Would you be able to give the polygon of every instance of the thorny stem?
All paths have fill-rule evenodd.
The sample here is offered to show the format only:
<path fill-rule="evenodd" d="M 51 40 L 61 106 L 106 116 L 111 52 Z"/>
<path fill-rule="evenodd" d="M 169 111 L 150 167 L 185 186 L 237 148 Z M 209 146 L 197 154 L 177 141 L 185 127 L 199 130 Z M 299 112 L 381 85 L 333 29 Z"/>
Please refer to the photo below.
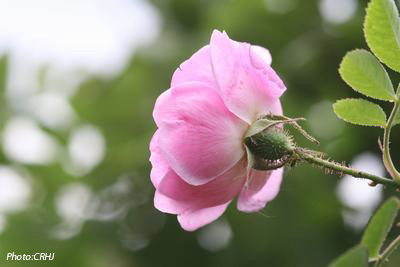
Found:
<path fill-rule="evenodd" d="M 390 143 L 390 135 L 393 122 L 400 107 L 400 101 L 399 97 L 397 97 L 392 111 L 386 125 L 384 130 L 383 149 L 383 161 L 386 168 L 389 173 L 394 180 L 399 184 L 400 184 L 400 174 L 396 169 L 391 158 L 389 145 Z M 400 94 L 400 90 L 398 89 L 397 95 L 399 95 Z"/>
<path fill-rule="evenodd" d="M 381 184 L 391 186 L 398 188 L 398 184 L 393 180 L 364 172 L 345 166 L 335 162 L 324 159 L 319 156 L 315 155 L 315 153 L 311 153 L 307 150 L 301 149 L 296 149 L 294 153 L 301 159 L 308 162 L 334 171 L 342 174 L 346 174 L 350 175 L 354 177 L 367 179 L 371 180 L 375 184 Z"/>
<path fill-rule="evenodd" d="M 400 234 L 398 237 L 391 242 L 379 257 L 379 259 L 375 262 L 374 267 L 381 267 L 388 259 L 388 258 L 391 254 L 400 244 Z"/>
<path fill-rule="evenodd" d="M 325 158 L 323 153 L 298 147 L 293 143 L 292 138 L 287 132 L 281 131 L 276 129 L 273 123 L 266 126 L 262 131 L 250 136 L 246 137 L 246 148 L 249 155 L 253 154 L 252 168 L 260 170 L 267 170 L 276 169 L 286 165 L 294 166 L 298 162 L 304 161 L 323 168 L 329 172 L 335 172 L 341 175 L 346 174 L 359 178 L 367 179 L 371 181 L 371 186 L 378 184 L 390 186 L 400 190 L 400 175 L 394 167 L 389 154 L 389 142 L 390 132 L 395 116 L 399 109 L 400 103 L 399 97 L 397 96 L 395 106 L 385 128 L 384 149 L 385 154 L 383 159 L 387 159 L 388 166 L 392 168 L 390 174 L 395 173 L 398 177 L 397 181 L 394 175 L 392 179 L 382 177 L 364 172 Z M 269 119 L 277 124 L 291 124 L 296 123 L 295 128 L 309 140 L 317 142 L 315 138 L 310 135 L 297 124 L 294 120 L 284 116 L 279 116 L 270 114 L 263 118 Z M 397 93 L 400 94 L 400 88 Z M 270 153 L 272 150 L 274 153 Z"/>

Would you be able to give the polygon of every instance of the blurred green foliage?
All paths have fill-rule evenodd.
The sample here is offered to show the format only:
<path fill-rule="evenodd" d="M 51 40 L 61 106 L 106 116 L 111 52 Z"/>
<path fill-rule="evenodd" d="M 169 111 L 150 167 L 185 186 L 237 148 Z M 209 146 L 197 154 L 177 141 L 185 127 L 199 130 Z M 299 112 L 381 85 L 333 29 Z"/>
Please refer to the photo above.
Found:
<path fill-rule="evenodd" d="M 285 114 L 290 117 L 310 116 L 310 109 L 316 104 L 348 97 L 360 97 L 340 79 L 337 69 L 342 58 L 349 49 L 366 48 L 361 28 L 366 2 L 360 0 L 354 16 L 344 24 L 330 24 L 324 21 L 319 11 L 319 1 L 292 1 L 293 8 L 285 13 L 276 13 L 267 8 L 266 1 L 213 0 L 151 0 L 162 16 L 163 24 L 161 35 L 151 46 L 140 48 L 122 74 L 112 79 L 93 77 L 85 82 L 71 100 L 81 122 L 98 126 L 104 135 L 107 144 L 105 158 L 99 166 L 79 181 L 86 184 L 95 192 L 100 193 L 123 176 L 131 182 L 131 193 L 122 199 L 113 194 L 111 200 L 126 203 L 130 206 L 123 215 L 110 221 L 88 220 L 78 234 L 67 240 L 57 240 L 49 233 L 60 221 L 54 201 L 61 187 L 78 180 L 65 172 L 59 162 L 43 166 L 24 166 L 37 184 L 31 206 L 23 212 L 8 216 L 6 228 L 0 236 L 0 266 L 114 267 L 137 266 L 278 266 L 325 266 L 338 255 L 359 242 L 362 234 L 345 226 L 341 214 L 341 205 L 336 196 L 335 191 L 338 178 L 334 175 L 325 175 L 322 171 L 305 166 L 286 170 L 280 194 L 261 213 L 247 214 L 238 212 L 233 203 L 222 218 L 229 222 L 233 238 L 227 247 L 217 252 L 211 252 L 201 247 L 198 241 L 199 232 L 185 232 L 179 227 L 175 216 L 162 214 L 152 207 L 153 190 L 149 177 L 150 167 L 148 145 L 155 128 L 151 114 L 157 96 L 168 88 L 172 74 L 179 64 L 208 42 L 213 28 L 227 31 L 231 38 L 267 47 L 273 56 L 272 66 L 283 79 L 288 89 L 282 99 Z M 350 161 L 355 155 L 367 151 L 380 154 L 376 139 L 382 131 L 343 124 L 334 118 L 332 110 L 326 110 L 327 116 L 334 121 L 327 122 L 323 116 L 319 122 L 338 126 L 333 135 L 326 135 L 313 131 L 306 121 L 305 128 L 320 138 L 322 144 L 318 149 L 326 152 L 336 159 Z M 18 254 L 42 252 L 55 252 L 55 261 L 5 261 L 8 251 Z M 3 90 L 0 92 L 0 126 L 9 114 L 3 103 Z M 69 132 L 53 133 L 60 142 L 67 140 Z M 388 266 L 398 266 L 400 255 L 397 251 Z M 394 128 L 392 148 L 399 147 L 400 141 Z M 393 149 L 393 160 L 399 162 L 400 154 L 398 149 Z M 300 135 L 295 138 L 301 145 L 308 144 Z M 4 164 L 15 164 L 1 155 Z M 0 85 L 4 81 L 0 74 Z"/>

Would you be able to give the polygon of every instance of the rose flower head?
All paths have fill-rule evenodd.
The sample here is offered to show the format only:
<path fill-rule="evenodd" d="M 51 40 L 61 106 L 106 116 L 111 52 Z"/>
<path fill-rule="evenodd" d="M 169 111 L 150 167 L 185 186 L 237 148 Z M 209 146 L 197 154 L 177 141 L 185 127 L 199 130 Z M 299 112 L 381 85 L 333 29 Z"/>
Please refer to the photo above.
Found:
<path fill-rule="evenodd" d="M 246 43 L 231 40 L 226 33 L 214 30 L 211 37 L 210 44 L 203 47 L 182 64 L 173 75 L 170 88 L 159 96 L 154 107 L 153 116 L 158 128 L 150 143 L 152 169 L 151 180 L 156 190 L 154 200 L 155 207 L 160 211 L 177 215 L 179 223 L 185 230 L 193 231 L 219 218 L 232 200 L 237 196 L 237 208 L 244 212 L 254 212 L 264 208 L 266 204 L 276 196 L 279 190 L 283 172 L 282 168 L 271 170 L 248 169 L 249 159 L 245 142 L 245 137 L 250 128 L 258 119 L 267 114 L 282 115 L 280 97 L 286 89 L 284 84 L 271 67 L 271 56 L 267 49 Z"/>

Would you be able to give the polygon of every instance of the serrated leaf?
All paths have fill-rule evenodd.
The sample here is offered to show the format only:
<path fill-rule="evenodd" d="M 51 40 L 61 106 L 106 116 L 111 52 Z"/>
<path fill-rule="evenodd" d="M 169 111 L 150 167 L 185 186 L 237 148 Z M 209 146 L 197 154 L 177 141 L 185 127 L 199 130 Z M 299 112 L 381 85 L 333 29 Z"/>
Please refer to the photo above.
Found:
<path fill-rule="evenodd" d="M 363 246 L 359 245 L 347 251 L 332 262 L 328 267 L 368 267 L 368 254 L 367 249 Z"/>
<path fill-rule="evenodd" d="M 383 245 L 387 235 L 393 224 L 395 218 L 399 210 L 400 206 L 400 201 L 396 197 L 392 197 L 385 202 L 373 216 L 368 225 L 362 237 L 361 244 L 365 246 L 368 250 L 369 254 L 369 259 L 374 260 L 378 258 L 382 245 Z"/>
<path fill-rule="evenodd" d="M 394 70 L 400 72 L 400 35 L 399 14 L 396 6 L 393 0 L 372 0 L 368 6 L 364 24 L 364 32 L 366 39 L 368 45 L 375 55 L 384 63 Z"/>
<path fill-rule="evenodd" d="M 359 125 L 366 126 L 375 126 L 384 127 L 386 123 L 386 115 L 380 106 L 378 105 L 363 99 L 342 99 L 333 104 L 334 111 L 338 117 L 347 122 Z"/>
<path fill-rule="evenodd" d="M 396 99 L 394 88 L 388 75 L 381 63 L 376 58 L 376 57 L 366 50 L 358 49 L 346 54 L 340 65 L 339 72 L 344 81 L 355 90 L 367 96 L 378 99 L 391 101 Z"/>

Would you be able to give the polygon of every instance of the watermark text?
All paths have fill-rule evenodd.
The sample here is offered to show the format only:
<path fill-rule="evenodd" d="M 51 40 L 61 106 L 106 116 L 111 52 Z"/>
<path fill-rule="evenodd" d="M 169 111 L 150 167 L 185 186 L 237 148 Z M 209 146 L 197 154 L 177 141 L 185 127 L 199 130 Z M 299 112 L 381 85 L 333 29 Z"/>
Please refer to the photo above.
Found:
<path fill-rule="evenodd" d="M 44 253 L 26 254 L 16 254 L 13 252 L 11 253 L 7 253 L 7 257 L 6 260 L 10 260 L 15 261 L 13 260 L 19 261 L 24 260 L 22 261 L 27 261 L 34 260 L 38 261 L 53 260 L 54 258 L 54 254 L 56 253 Z"/>

